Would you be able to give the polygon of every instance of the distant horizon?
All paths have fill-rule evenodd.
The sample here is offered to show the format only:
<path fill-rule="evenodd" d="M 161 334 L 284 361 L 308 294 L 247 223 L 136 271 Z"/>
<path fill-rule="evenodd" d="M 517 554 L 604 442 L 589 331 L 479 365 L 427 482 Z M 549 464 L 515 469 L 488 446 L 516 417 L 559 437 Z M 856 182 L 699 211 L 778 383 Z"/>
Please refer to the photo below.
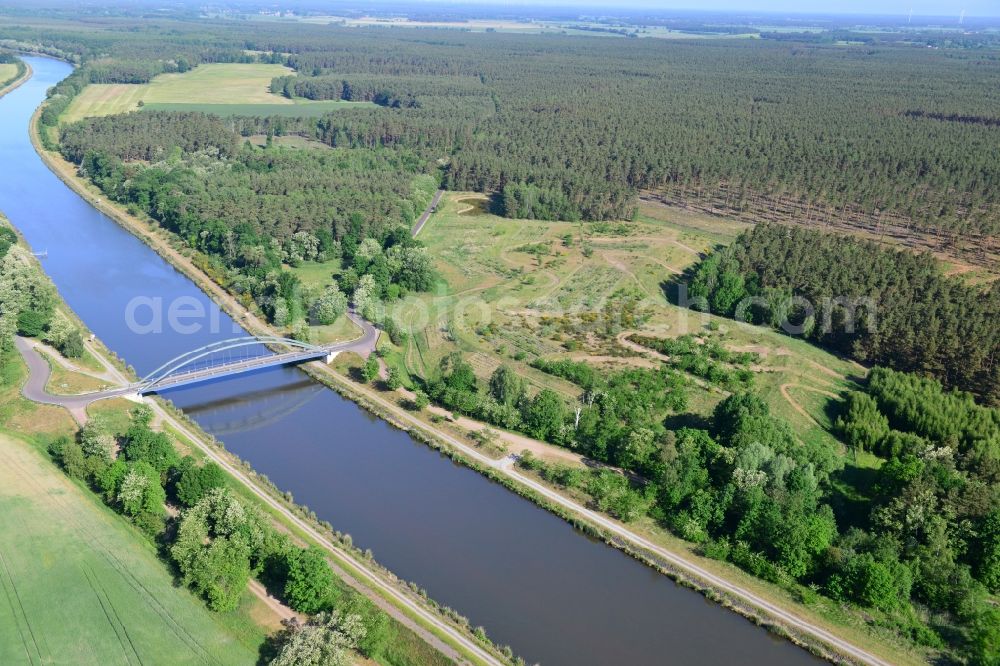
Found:
<path fill-rule="evenodd" d="M 728 12 L 741 14 L 764 13 L 781 13 L 793 15 L 861 15 L 905 18 L 911 14 L 915 17 L 952 18 L 958 23 L 960 15 L 970 18 L 1000 18 L 1000 3 L 992 0 L 961 0 L 956 5 L 933 0 L 837 0 L 832 3 L 803 2 L 799 0 L 760 0 L 750 5 L 733 0 L 707 0 L 698 7 L 690 6 L 695 0 L 633 0 L 617 5 L 605 0 L 507 0 L 503 2 L 496 0 L 367 0 L 364 4 L 373 8 L 378 5 L 411 5 L 416 7 L 433 5 L 519 7 L 538 9 L 550 8 L 589 10 L 600 9 L 615 13 L 635 11 Z M 310 2 L 305 4 L 324 5 L 332 8 L 353 3 L 332 1 L 328 2 Z M 273 4 L 278 8 L 291 8 L 302 3 L 280 1 Z"/>

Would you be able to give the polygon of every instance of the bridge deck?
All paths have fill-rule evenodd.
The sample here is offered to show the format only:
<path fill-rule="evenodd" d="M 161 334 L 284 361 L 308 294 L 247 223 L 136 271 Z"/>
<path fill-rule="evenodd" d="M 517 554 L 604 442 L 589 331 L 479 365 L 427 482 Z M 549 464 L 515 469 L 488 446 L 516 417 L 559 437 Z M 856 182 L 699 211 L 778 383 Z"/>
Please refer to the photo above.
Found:
<path fill-rule="evenodd" d="M 151 376 L 158 377 L 119 387 L 79 394 L 52 396 L 43 389 L 47 376 L 32 372 L 33 382 L 42 376 L 40 385 L 30 387 L 30 399 L 47 404 L 54 404 L 82 410 L 88 405 L 96 401 L 110 398 L 143 395 L 267 368 L 329 358 L 340 352 L 351 351 L 366 357 L 375 350 L 379 337 L 378 329 L 349 309 L 346 316 L 362 330 L 362 335 L 352 340 L 304 348 L 289 352 L 262 356 L 227 363 L 214 367 L 184 372 L 178 372 L 184 365 L 221 351 L 258 344 L 284 344 L 294 347 L 305 343 L 268 336 L 251 336 L 218 341 L 178 357 L 153 372 Z M 36 362 L 48 369 L 48 364 L 30 348 L 28 341 L 17 337 L 18 348 L 29 364 Z"/>
<path fill-rule="evenodd" d="M 191 371 L 169 376 L 150 386 L 140 384 L 134 386 L 139 395 L 159 392 L 170 389 L 261 369 L 318 359 L 327 357 L 331 353 L 324 349 L 316 349 L 261 356 L 209 368 Z"/>

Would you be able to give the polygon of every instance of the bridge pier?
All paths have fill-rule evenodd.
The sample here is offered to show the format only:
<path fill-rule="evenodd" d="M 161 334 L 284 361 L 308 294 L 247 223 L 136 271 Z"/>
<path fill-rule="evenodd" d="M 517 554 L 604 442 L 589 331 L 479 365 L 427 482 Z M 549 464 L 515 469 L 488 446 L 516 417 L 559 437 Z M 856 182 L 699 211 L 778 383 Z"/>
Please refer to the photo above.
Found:
<path fill-rule="evenodd" d="M 145 404 L 145 401 L 143 395 L 139 393 L 131 393 L 120 396 L 123 398 L 130 401 L 140 404 Z"/>
<path fill-rule="evenodd" d="M 325 358 L 325 363 L 328 364 L 332 363 L 332 362 L 336 357 L 339 353 L 338 351 L 335 351 L 328 353 Z"/>

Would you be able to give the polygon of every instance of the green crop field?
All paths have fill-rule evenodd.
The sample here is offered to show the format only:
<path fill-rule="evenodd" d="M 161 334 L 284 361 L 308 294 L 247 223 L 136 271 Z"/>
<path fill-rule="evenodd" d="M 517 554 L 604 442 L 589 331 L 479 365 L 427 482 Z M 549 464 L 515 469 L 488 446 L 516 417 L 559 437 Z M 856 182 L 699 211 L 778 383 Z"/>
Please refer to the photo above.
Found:
<path fill-rule="evenodd" d="M 188 590 L 174 585 L 173 578 L 149 544 L 121 519 L 71 482 L 30 445 L 0 433 L 0 597 L 0 664 L 220 663 L 245 664 L 257 660 L 257 646 L 263 639 L 263 631 L 240 620 L 245 614 L 213 614 Z M 243 605 L 255 603 L 249 597 Z"/>
<path fill-rule="evenodd" d="M 0 64 L 0 84 L 11 79 L 17 74 L 17 66 L 14 64 Z"/>
<path fill-rule="evenodd" d="M 148 84 L 139 85 L 121 84 L 91 84 L 75 97 L 61 119 L 67 124 L 84 118 L 117 114 L 142 109 L 204 112 L 224 116 L 242 115 L 300 117 L 317 117 L 336 109 L 373 107 L 373 103 L 363 102 L 294 100 L 271 94 L 269 88 L 272 77 L 293 73 L 290 69 L 281 65 L 259 64 L 204 64 L 182 74 L 164 74 L 156 77 Z"/>
<path fill-rule="evenodd" d="M 259 64 L 235 64 L 227 63 L 201 65 L 182 74 L 165 74 L 155 77 L 148 87 L 148 91 L 142 99 L 147 103 L 177 103 L 184 102 L 212 104 L 292 104 L 292 101 L 270 93 L 269 86 L 272 78 L 293 73 L 289 68 L 281 65 Z"/>
<path fill-rule="evenodd" d="M 146 85 L 112 84 L 91 84 L 85 88 L 73 101 L 64 113 L 61 120 L 65 123 L 72 123 L 87 117 L 103 116 L 129 112 L 138 109 L 138 103 L 147 89 Z"/>

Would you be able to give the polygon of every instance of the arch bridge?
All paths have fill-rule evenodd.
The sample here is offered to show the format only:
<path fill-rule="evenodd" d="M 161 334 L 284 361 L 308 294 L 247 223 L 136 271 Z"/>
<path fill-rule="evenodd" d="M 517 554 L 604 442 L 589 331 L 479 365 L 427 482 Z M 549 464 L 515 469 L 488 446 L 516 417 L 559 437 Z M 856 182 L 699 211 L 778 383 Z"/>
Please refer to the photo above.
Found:
<path fill-rule="evenodd" d="M 272 336 L 248 336 L 218 341 L 180 355 L 165 363 L 128 389 L 133 393 L 142 395 L 204 382 L 272 367 L 294 364 L 321 359 L 330 362 L 337 350 L 291 339 Z M 239 353 L 259 346 L 274 347 L 287 347 L 288 351 L 252 355 Z"/>

